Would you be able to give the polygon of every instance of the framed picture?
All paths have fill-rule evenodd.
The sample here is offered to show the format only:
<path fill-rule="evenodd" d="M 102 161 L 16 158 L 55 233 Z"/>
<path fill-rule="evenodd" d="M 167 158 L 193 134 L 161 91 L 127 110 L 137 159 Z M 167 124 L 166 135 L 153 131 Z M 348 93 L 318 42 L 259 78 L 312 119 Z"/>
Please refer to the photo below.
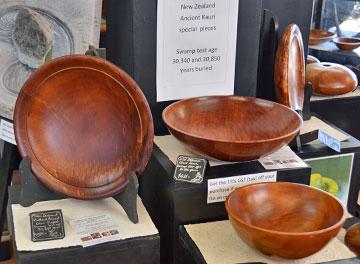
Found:
<path fill-rule="evenodd" d="M 353 167 L 354 153 L 345 154 L 309 159 L 305 160 L 312 168 L 312 172 L 311 176 L 310 185 L 317 188 L 321 189 L 335 196 L 342 201 L 344 206 L 346 207 L 348 202 L 350 185 Z"/>
<path fill-rule="evenodd" d="M 99 43 L 100 33 L 101 11 L 101 0 L 63 0 L 59 1 L 45 0 L 0 0 L 0 112 L 0 116 L 12 120 L 14 108 L 17 96 L 22 86 L 29 76 L 39 67 L 48 60 L 62 56 L 72 54 L 84 54 L 90 45 L 97 47 Z"/>

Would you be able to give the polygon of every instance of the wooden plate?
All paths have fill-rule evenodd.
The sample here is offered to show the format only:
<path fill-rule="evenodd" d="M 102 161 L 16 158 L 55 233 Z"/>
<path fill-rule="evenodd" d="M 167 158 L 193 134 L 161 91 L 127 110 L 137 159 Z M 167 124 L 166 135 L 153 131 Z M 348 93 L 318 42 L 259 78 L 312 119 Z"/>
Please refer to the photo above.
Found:
<path fill-rule="evenodd" d="M 153 139 L 153 126 L 151 113 L 145 98 L 137 84 L 123 71 L 114 65 L 100 58 L 80 55 L 61 57 L 46 64 L 35 72 L 24 85 L 17 100 L 14 114 L 15 136 L 19 150 L 22 156 L 29 156 L 31 160 L 32 170 L 35 175 L 42 183 L 55 192 L 71 197 L 81 199 L 96 199 L 113 196 L 122 191 L 128 183 L 128 175 L 133 171 L 139 175 L 144 169 L 151 154 Z"/>
<path fill-rule="evenodd" d="M 188 99 L 176 102 L 166 108 L 163 112 L 163 119 L 172 135 L 196 152 L 199 152 L 220 160 L 234 161 L 245 160 L 253 160 L 270 153 L 289 143 L 295 136 L 298 132 L 302 124 L 301 118 L 296 112 L 285 106 L 274 102 L 251 97 L 229 96 L 208 96 Z"/>
<path fill-rule="evenodd" d="M 304 101 L 305 81 L 305 60 L 303 43 L 301 33 L 299 27 L 294 24 L 290 24 L 285 30 L 280 42 L 276 53 L 274 77 L 275 81 L 275 89 L 277 101 L 295 110 L 302 110 Z"/>

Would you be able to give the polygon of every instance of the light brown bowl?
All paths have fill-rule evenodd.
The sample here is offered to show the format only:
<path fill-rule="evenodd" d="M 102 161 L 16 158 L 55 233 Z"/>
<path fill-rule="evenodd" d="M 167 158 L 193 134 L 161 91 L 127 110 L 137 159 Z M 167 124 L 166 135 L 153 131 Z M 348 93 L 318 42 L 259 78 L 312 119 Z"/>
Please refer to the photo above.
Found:
<path fill-rule="evenodd" d="M 179 101 L 167 107 L 163 113 L 163 119 L 169 130 L 176 138 L 196 151 L 221 160 L 233 161 L 244 160 L 253 160 L 270 153 L 289 143 L 295 136 L 298 132 L 302 124 L 302 119 L 296 112 L 287 107 L 280 104 L 265 100 L 250 97 L 230 96 L 210 96 L 208 97 L 200 97 Z"/>
<path fill-rule="evenodd" d="M 89 56 L 75 55 L 62 57 L 51 61 L 34 72 L 24 85 L 17 100 L 14 115 L 15 137 L 21 155 L 30 157 L 32 171 L 39 180 L 50 189 L 63 195 L 79 199 L 98 199 L 113 196 L 122 191 L 127 186 L 130 173 L 135 172 L 138 176 L 143 171 L 151 154 L 153 141 L 153 126 L 151 113 L 145 97 L 136 83 L 123 71 L 106 60 Z"/>
<path fill-rule="evenodd" d="M 342 65 L 334 63 L 323 62 L 319 63 L 314 63 L 307 65 L 306 74 L 306 81 L 312 84 L 314 91 L 314 93 L 324 95 L 331 96 L 344 94 L 352 91 L 358 86 L 358 81 L 355 73 L 348 68 Z"/>
<path fill-rule="evenodd" d="M 318 59 L 315 57 L 311 55 L 307 55 L 307 57 L 306 64 L 319 63 L 320 63 L 319 59 Z"/>
<path fill-rule="evenodd" d="M 310 32 L 309 41 L 309 45 L 317 45 L 329 41 L 334 38 L 336 34 L 325 30 L 317 29 L 311 29 Z"/>
<path fill-rule="evenodd" d="M 296 259 L 306 257 L 317 252 L 325 246 L 331 239 L 337 235 L 344 222 L 345 218 L 344 209 L 340 202 L 333 196 L 325 192 L 306 185 L 283 182 L 275 183 L 263 183 L 250 185 L 238 188 L 229 195 L 225 203 L 226 209 L 231 222 L 241 239 L 249 245 L 267 255 L 273 255 L 289 259 Z"/>
<path fill-rule="evenodd" d="M 355 49 L 359 47 L 360 47 L 360 38 L 348 38 L 343 37 L 339 38 L 335 38 L 333 41 L 338 48 L 342 50 L 346 50 L 350 51 Z"/>

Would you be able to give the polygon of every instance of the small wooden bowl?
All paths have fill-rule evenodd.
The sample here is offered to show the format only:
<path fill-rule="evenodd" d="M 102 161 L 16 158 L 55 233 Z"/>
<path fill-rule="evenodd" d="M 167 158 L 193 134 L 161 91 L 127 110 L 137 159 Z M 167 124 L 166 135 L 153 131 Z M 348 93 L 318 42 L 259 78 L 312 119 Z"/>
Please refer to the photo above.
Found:
<path fill-rule="evenodd" d="M 309 41 L 309 45 L 317 45 L 329 41 L 334 38 L 336 34 L 325 30 L 317 29 L 311 29 L 310 32 Z"/>
<path fill-rule="evenodd" d="M 305 185 L 285 182 L 278 182 L 276 183 L 263 183 L 250 185 L 238 188 L 228 196 L 225 205 L 230 221 L 240 237 L 244 242 L 267 255 L 273 255 L 289 259 L 296 259 L 306 257 L 317 252 L 325 246 L 331 239 L 337 235 L 345 220 L 345 210 L 339 201 L 333 196 L 323 191 Z"/>
<path fill-rule="evenodd" d="M 347 231 L 344 240 L 345 238 L 345 243 L 348 248 L 356 254 L 359 259 L 360 257 L 360 223 L 357 223 L 349 228 Z"/>
<path fill-rule="evenodd" d="M 295 136 L 298 132 L 302 124 L 302 119 L 296 112 L 287 107 L 280 104 L 265 100 L 250 97 L 228 96 L 210 96 L 208 97 L 200 97 L 179 101 L 167 107 L 163 113 L 163 119 L 169 130 L 176 138 L 196 151 L 221 160 L 233 161 L 246 160 L 253 160 L 270 153 L 289 143 Z"/>
<path fill-rule="evenodd" d="M 338 38 L 335 38 L 333 41 L 338 48 L 342 50 L 346 50 L 350 51 L 355 49 L 359 47 L 360 47 L 360 38 L 349 38 L 342 37 Z"/>
<path fill-rule="evenodd" d="M 313 85 L 314 93 L 318 94 L 323 95 L 331 96 L 344 94 L 352 91 L 358 86 L 358 81 L 355 73 L 348 68 L 342 65 L 338 64 L 325 62 L 315 63 L 307 65 L 306 72 L 306 82 L 309 82 Z"/>
<path fill-rule="evenodd" d="M 21 155 L 30 157 L 32 171 L 39 180 L 50 189 L 63 195 L 79 199 L 98 199 L 113 196 L 122 191 L 127 186 L 130 173 L 135 172 L 138 176 L 142 173 L 151 154 L 153 139 L 153 126 L 151 113 L 145 97 L 138 86 L 128 74 L 106 60 L 89 56 L 76 55 L 62 57 L 51 61 L 40 68 L 29 78 L 22 88 L 17 100 L 14 115 L 15 137 Z"/>
<path fill-rule="evenodd" d="M 307 55 L 307 62 L 306 60 L 307 65 L 309 64 L 316 63 L 320 63 L 320 60 L 315 57 L 311 55 Z"/>

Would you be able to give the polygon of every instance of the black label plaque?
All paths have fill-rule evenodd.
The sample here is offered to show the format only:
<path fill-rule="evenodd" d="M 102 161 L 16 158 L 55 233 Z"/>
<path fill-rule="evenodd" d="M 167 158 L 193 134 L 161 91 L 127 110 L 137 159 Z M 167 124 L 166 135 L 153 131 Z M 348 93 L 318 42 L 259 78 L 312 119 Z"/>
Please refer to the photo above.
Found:
<path fill-rule="evenodd" d="M 178 181 L 183 181 L 193 183 L 197 183 L 199 184 L 203 182 L 204 175 L 207 162 L 206 159 L 192 157 L 180 155 L 177 159 L 177 162 L 174 174 L 174 179 Z"/>
<path fill-rule="evenodd" d="M 64 224 L 62 212 L 61 210 L 51 210 L 47 211 L 43 211 L 30 213 L 31 236 L 31 240 L 34 242 L 46 241 L 63 239 L 65 236 Z"/>

